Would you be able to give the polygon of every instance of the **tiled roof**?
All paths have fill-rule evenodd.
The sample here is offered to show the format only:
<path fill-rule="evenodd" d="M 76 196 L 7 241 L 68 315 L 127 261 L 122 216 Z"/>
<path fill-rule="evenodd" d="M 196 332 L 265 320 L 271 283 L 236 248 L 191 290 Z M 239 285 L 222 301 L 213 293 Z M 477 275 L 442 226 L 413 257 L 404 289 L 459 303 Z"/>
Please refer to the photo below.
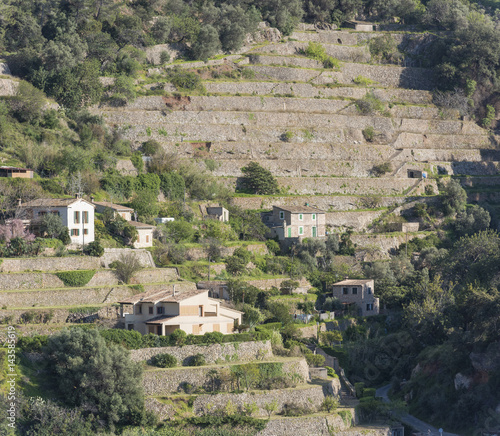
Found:
<path fill-rule="evenodd" d="M 66 207 L 74 203 L 79 201 L 83 201 L 93 206 L 92 203 L 80 198 L 47 198 L 45 199 L 37 199 L 21 204 L 22 207 Z"/>
<path fill-rule="evenodd" d="M 319 209 L 308 206 L 273 206 L 275 207 L 282 210 L 287 211 L 291 213 L 325 213 L 325 212 Z"/>
<path fill-rule="evenodd" d="M 124 206 L 116 204 L 109 202 L 104 201 L 100 202 L 94 202 L 95 205 L 97 205 L 110 208 L 119 211 L 127 211 L 134 212 L 134 209 Z"/>
<path fill-rule="evenodd" d="M 142 223 L 137 221 L 127 221 L 128 223 L 129 224 L 137 228 L 141 228 L 146 229 L 146 228 L 150 229 L 154 228 L 154 226 L 149 224 Z"/>
<path fill-rule="evenodd" d="M 357 285 L 363 285 L 367 283 L 372 281 L 373 279 L 347 279 L 333 284 L 332 286 L 352 285 L 356 286 Z"/>
<path fill-rule="evenodd" d="M 133 297 L 119 301 L 119 303 L 124 304 L 135 304 L 139 302 L 144 303 L 152 303 L 154 304 L 160 302 L 179 302 L 191 297 L 208 292 L 208 290 L 202 290 L 194 289 L 196 290 L 191 290 L 173 294 L 173 291 L 170 290 L 166 291 L 146 292 L 134 295 Z"/>

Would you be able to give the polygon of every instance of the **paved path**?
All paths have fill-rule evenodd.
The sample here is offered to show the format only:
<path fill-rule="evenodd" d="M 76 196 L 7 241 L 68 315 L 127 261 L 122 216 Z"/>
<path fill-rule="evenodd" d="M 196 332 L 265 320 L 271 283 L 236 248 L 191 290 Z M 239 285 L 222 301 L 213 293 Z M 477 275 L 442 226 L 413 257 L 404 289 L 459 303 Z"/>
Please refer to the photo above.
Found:
<path fill-rule="evenodd" d="M 430 436 L 440 436 L 439 430 L 429 424 L 428 424 L 409 414 L 405 413 L 398 416 L 397 418 L 406 424 L 410 426 L 416 430 Z M 376 390 L 376 396 L 381 397 L 384 402 L 390 402 L 388 396 L 388 392 L 391 385 L 386 385 Z M 442 436 L 460 436 L 452 433 L 443 432 Z"/>

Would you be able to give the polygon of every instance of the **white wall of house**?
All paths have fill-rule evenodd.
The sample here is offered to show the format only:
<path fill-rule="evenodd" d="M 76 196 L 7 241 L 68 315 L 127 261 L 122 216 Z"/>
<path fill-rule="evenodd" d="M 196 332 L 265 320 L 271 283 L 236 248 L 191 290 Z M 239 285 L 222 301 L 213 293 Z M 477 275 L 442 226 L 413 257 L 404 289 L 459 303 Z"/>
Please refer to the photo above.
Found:
<path fill-rule="evenodd" d="M 153 229 L 151 228 L 145 229 L 137 228 L 138 233 L 138 237 L 137 241 L 133 244 L 134 248 L 143 248 L 152 247 L 153 245 Z"/>

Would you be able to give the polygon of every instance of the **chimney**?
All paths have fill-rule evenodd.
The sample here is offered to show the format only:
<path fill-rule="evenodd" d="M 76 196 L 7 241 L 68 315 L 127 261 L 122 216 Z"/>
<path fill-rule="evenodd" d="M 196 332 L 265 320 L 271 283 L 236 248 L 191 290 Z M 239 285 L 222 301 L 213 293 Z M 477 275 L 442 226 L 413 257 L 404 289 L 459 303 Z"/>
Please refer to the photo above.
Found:
<path fill-rule="evenodd" d="M 175 283 L 173 286 L 173 296 L 175 297 L 176 296 Z"/>
<path fill-rule="evenodd" d="M 344 279 L 347 280 L 350 278 L 347 276 L 345 276 Z"/>
<path fill-rule="evenodd" d="M 93 197 L 95 196 L 92 196 L 90 197 L 91 203 L 94 203 L 95 198 Z"/>

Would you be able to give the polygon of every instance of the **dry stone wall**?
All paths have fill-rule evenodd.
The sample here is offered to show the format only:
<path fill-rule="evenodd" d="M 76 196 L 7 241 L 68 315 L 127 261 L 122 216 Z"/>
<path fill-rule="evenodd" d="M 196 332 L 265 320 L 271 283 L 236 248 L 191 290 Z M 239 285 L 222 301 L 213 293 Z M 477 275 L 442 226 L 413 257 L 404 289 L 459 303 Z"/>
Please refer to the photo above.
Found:
<path fill-rule="evenodd" d="M 287 191 L 292 194 L 306 195 L 315 194 L 330 194 L 334 193 L 338 194 L 359 195 L 402 195 L 406 191 L 417 186 L 422 181 L 415 179 L 374 178 L 361 178 L 357 179 L 322 177 L 278 177 L 277 180 L 280 188 Z M 228 177 L 220 181 L 227 186 L 234 189 L 236 186 L 236 179 Z M 435 180 L 428 180 L 427 183 L 434 187 L 436 193 L 437 187 Z"/>
<path fill-rule="evenodd" d="M 282 56 L 267 56 L 257 55 L 249 57 L 251 63 L 271 64 L 286 65 L 309 68 L 323 68 L 323 64 L 316 61 L 316 64 L 304 62 L 302 60 L 307 61 L 308 59 L 304 57 L 297 57 L 293 60 L 283 63 L 283 57 L 287 55 L 295 55 L 301 53 L 301 51 L 307 48 L 308 44 L 301 42 L 289 42 L 282 44 L 270 44 L 253 50 L 252 53 L 268 53 Z M 369 63 L 371 59 L 370 52 L 366 46 L 358 46 L 336 45 L 326 43 L 322 45 L 324 46 L 326 54 L 342 61 L 359 62 Z M 281 59 L 272 61 L 272 57 L 282 58 Z"/>
<path fill-rule="evenodd" d="M 193 410 L 194 414 L 200 416 L 205 415 L 214 410 L 224 410 L 229 402 L 242 411 L 246 403 L 255 403 L 259 409 L 252 415 L 261 418 L 268 416 L 264 408 L 265 405 L 275 401 L 277 405 L 276 415 L 284 412 L 286 404 L 291 404 L 311 410 L 313 412 L 319 410 L 324 399 L 328 395 L 337 396 L 340 391 L 340 383 L 338 379 L 334 379 L 322 386 L 316 386 L 298 389 L 288 389 L 236 394 L 199 395 L 193 403 Z"/>
<path fill-rule="evenodd" d="M 104 251 L 104 255 L 100 258 L 102 267 L 108 268 L 110 263 L 120 259 L 122 255 L 126 255 L 133 254 L 143 267 L 148 268 L 155 268 L 155 264 L 153 260 L 152 256 L 150 252 L 144 249 L 113 248 L 106 248 Z"/>
<path fill-rule="evenodd" d="M 278 94 L 282 95 L 289 94 L 298 97 L 307 97 L 312 98 L 316 97 L 327 98 L 342 98 L 359 99 L 364 97 L 367 93 L 373 90 L 365 87 L 340 87 L 329 88 L 303 83 L 295 83 L 291 84 L 287 83 L 259 82 L 205 82 L 205 87 L 209 93 L 222 94 L 230 94 L 267 95 Z M 432 104 L 432 95 L 429 91 L 405 89 L 394 89 L 374 88 L 373 92 L 375 96 L 383 101 L 396 102 L 404 102 L 410 104 Z"/>
<path fill-rule="evenodd" d="M 265 359 L 273 357 L 270 341 L 263 341 L 261 342 L 253 342 L 231 343 L 204 345 L 187 345 L 180 347 L 145 348 L 131 351 L 131 360 L 136 362 L 141 361 L 146 361 L 150 363 L 151 358 L 159 354 L 167 353 L 175 357 L 180 364 L 194 355 L 199 354 L 203 354 L 207 364 L 213 364 L 219 361 L 251 361 L 259 359 Z"/>
<path fill-rule="evenodd" d="M 0 272 L 14 272 L 37 271 L 63 271 L 76 270 L 99 269 L 101 264 L 100 258 L 92 257 L 64 257 L 44 258 L 41 257 L 37 258 L 4 258 L 0 265 Z"/>
<path fill-rule="evenodd" d="M 219 365 L 221 366 L 194 367 L 176 368 L 145 371 L 143 378 L 143 386 L 146 395 L 153 396 L 164 395 L 182 390 L 182 386 L 187 383 L 196 388 L 206 386 L 210 380 L 208 376 L 209 371 L 215 368 L 219 371 L 224 370 L 229 371 L 230 365 Z M 283 361 L 283 373 L 290 376 L 297 373 L 304 381 L 308 379 L 308 366 L 304 358 L 299 359 Z"/>

